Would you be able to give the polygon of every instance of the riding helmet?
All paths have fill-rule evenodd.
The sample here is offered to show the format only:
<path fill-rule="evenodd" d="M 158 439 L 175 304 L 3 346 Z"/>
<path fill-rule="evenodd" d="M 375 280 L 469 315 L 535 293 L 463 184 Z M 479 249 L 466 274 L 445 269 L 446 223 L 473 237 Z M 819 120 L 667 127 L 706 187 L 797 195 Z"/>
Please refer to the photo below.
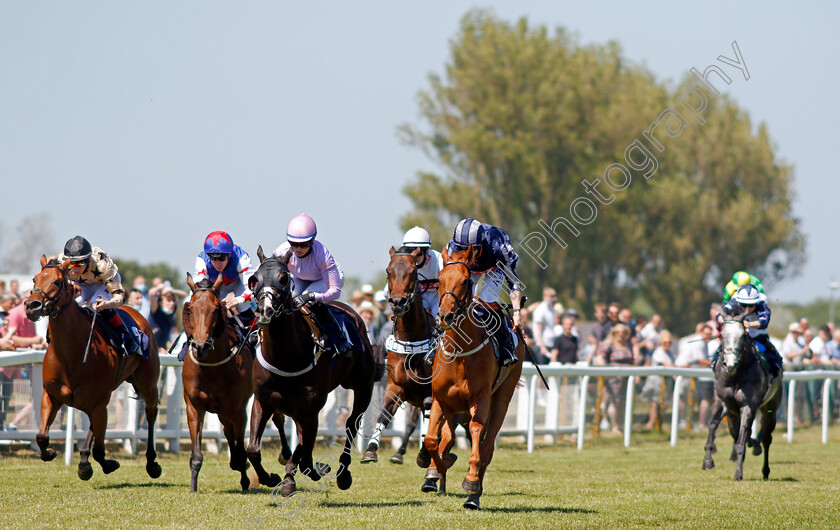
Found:
<path fill-rule="evenodd" d="M 458 248 L 466 248 L 470 245 L 480 243 L 484 233 L 484 228 L 480 222 L 471 218 L 465 218 L 459 222 L 455 229 L 453 236 L 453 241 Z"/>
<path fill-rule="evenodd" d="M 207 236 L 204 243 L 204 252 L 207 254 L 231 254 L 233 251 L 233 242 L 231 236 L 227 233 L 223 231 L 214 231 Z"/>
<path fill-rule="evenodd" d="M 73 262 L 80 262 L 90 258 L 92 251 L 91 244 L 83 237 L 78 235 L 68 240 L 64 247 L 64 255 Z"/>
<path fill-rule="evenodd" d="M 750 284 L 741 286 L 733 298 L 737 302 L 742 305 L 753 305 L 758 304 L 761 300 L 761 296 L 758 290 Z"/>
<path fill-rule="evenodd" d="M 431 247 L 431 241 L 429 233 L 424 229 L 418 226 L 415 226 L 406 232 L 403 239 L 403 246 L 412 247 L 427 248 Z"/>
<path fill-rule="evenodd" d="M 317 228 L 313 219 L 308 215 L 301 213 L 290 220 L 287 226 L 287 237 L 288 241 L 296 243 L 304 243 L 313 240 L 317 234 Z"/>

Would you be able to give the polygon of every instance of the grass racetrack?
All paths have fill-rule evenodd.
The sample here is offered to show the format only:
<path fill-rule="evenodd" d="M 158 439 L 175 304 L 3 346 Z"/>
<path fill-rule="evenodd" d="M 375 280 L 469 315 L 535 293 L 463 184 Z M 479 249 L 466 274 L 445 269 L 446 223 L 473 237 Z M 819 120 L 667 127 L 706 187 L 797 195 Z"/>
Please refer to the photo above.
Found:
<path fill-rule="evenodd" d="M 771 452 L 770 481 L 761 481 L 761 457 L 746 455 L 743 482 L 733 482 L 734 465 L 727 460 L 732 446 L 728 435 L 719 439 L 715 470 L 701 471 L 705 435 L 681 433 L 678 446 L 670 447 L 666 434 L 634 433 L 633 447 L 625 450 L 619 437 L 608 433 L 578 452 L 569 440 L 539 447 L 529 455 L 523 445 L 503 441 L 486 475 L 481 512 L 470 512 L 461 507 L 467 495 L 460 489 L 469 458 L 465 450 L 455 450 L 461 458 L 450 472 L 447 496 L 419 492 L 423 472 L 414 465 L 415 448 L 408 451 L 405 466 L 389 464 L 390 447 L 382 448 L 378 464 L 359 465 L 356 453 L 352 463 L 353 487 L 340 492 L 334 482 L 326 482 L 325 492 L 301 492 L 290 505 L 278 506 L 268 487 L 258 487 L 244 494 L 239 491 L 238 474 L 228 468 L 226 456 L 205 455 L 197 494 L 189 493 L 188 449 L 179 456 L 161 454 L 162 477 L 154 481 L 145 474 L 143 457 L 115 454 L 123 467 L 107 477 L 95 463 L 93 479 L 85 483 L 76 477 L 77 453 L 71 466 L 63 466 L 63 455 L 46 464 L 28 449 L 4 453 L 0 462 L 0 525 L 4 528 L 279 528 L 283 526 L 321 528 L 545 528 L 574 527 L 621 528 L 625 527 L 840 528 L 840 427 L 832 426 L 829 445 L 821 444 L 819 427 L 798 428 L 792 445 L 777 430 Z M 263 461 L 270 472 L 281 472 L 274 447 L 263 451 Z"/>

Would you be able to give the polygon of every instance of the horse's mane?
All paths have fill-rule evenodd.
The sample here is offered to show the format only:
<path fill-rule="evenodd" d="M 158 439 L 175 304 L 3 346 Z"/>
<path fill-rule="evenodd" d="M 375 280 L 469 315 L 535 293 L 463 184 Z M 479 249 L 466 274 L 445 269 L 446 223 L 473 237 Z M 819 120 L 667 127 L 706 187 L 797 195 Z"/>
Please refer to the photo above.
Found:
<path fill-rule="evenodd" d="M 57 258 L 51 258 L 45 265 L 45 267 L 50 266 L 60 266 L 60 264 Z"/>

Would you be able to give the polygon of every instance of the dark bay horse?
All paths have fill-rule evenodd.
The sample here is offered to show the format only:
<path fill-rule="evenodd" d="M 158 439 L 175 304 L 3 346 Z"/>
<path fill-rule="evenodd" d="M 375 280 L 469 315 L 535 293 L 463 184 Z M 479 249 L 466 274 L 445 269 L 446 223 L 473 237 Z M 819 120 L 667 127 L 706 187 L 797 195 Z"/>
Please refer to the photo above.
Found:
<path fill-rule="evenodd" d="M 192 447 L 190 462 L 191 476 L 190 492 L 197 491 L 198 476 L 202 465 L 201 437 L 205 413 L 210 412 L 218 415 L 229 445 L 231 470 L 240 471 L 240 484 L 243 491 L 248 489 L 250 481 L 247 475 L 248 464 L 244 441 L 244 436 L 247 419 L 247 404 L 253 393 L 252 368 L 254 361 L 253 351 L 247 341 L 241 341 L 226 313 L 219 297 L 219 289 L 224 276 L 220 273 L 215 283 L 205 278 L 197 286 L 188 272 L 187 282 L 193 294 L 183 314 L 184 328 L 190 330 L 191 344 L 184 362 L 182 373 L 185 403 Z M 290 451 L 286 440 L 282 416 L 275 416 L 274 421 L 280 433 L 282 445 L 280 460 L 284 464 L 290 457 Z"/>
<path fill-rule="evenodd" d="M 389 300 L 394 316 L 394 338 L 403 343 L 426 343 L 426 348 L 430 347 L 433 323 L 431 317 L 423 307 L 417 270 L 422 251 L 418 248 L 412 252 L 397 251 L 391 247 L 390 252 L 391 259 L 386 271 L 390 296 Z M 398 353 L 394 351 L 387 351 L 387 381 L 383 407 L 377 422 L 375 434 L 361 460 L 362 463 L 374 462 L 378 460 L 377 451 L 379 444 L 379 435 L 389 424 L 398 407 L 405 402 L 422 409 L 424 405 L 423 401 L 431 392 L 431 368 L 423 360 L 423 355 L 419 346 L 416 353 Z M 429 455 L 422 446 L 417 459 L 420 466 L 426 468 L 429 464 Z"/>
<path fill-rule="evenodd" d="M 496 437 L 501 427 L 512 396 L 518 383 L 525 354 L 524 344 L 521 339 L 514 352 L 520 361 L 502 369 L 495 356 L 490 333 L 473 314 L 477 304 L 473 302 L 470 267 L 477 255 L 475 247 L 470 246 L 467 250 L 449 255 L 445 249 L 443 255 L 444 265 L 440 274 L 438 322 L 444 333 L 435 353 L 435 375 L 432 380 L 433 402 L 425 444 L 434 461 L 427 476 L 437 474 L 444 483 L 446 471 L 453 463 L 451 456 L 446 454 L 454 442 L 455 413 L 469 412 L 469 430 L 472 446 L 468 472 L 462 486 L 469 496 L 463 507 L 470 509 L 480 509 L 479 499 L 483 492 L 483 477 L 494 453 Z"/>
<path fill-rule="evenodd" d="M 161 467 L 156 461 L 154 429 L 158 411 L 158 392 L 157 385 L 160 369 L 157 346 L 149 324 L 138 312 L 126 306 L 121 307 L 149 338 L 149 359 L 143 359 L 138 355 L 123 356 L 113 348 L 102 330 L 97 326 L 91 337 L 92 319 L 75 302 L 74 286 L 67 278 L 68 261 L 63 264 L 41 257 L 42 270 L 34 277 L 34 286 L 30 299 L 24 304 L 27 317 L 34 322 L 43 316 L 50 316 L 48 332 L 50 340 L 43 363 L 44 390 L 41 402 L 41 422 L 36 438 L 43 462 L 55 459 L 56 451 L 49 447 L 49 430 L 62 404 L 82 411 L 89 416 L 90 429 L 80 452 L 78 475 L 82 480 L 89 480 L 94 473 L 88 457 L 92 454 L 107 475 L 119 468 L 119 462 L 105 459 L 105 435 L 107 424 L 107 407 L 113 390 L 124 381 L 129 381 L 143 399 L 148 427 L 146 455 L 146 471 L 151 478 L 158 478 L 161 474 Z M 83 362 L 89 337 L 91 336 L 87 359 Z"/>
<path fill-rule="evenodd" d="M 293 310 L 290 273 L 287 265 L 290 254 L 280 258 L 265 258 L 261 246 L 257 253 L 261 263 L 249 281 L 249 286 L 257 299 L 262 342 L 253 371 L 255 397 L 252 412 L 248 457 L 257 474 L 260 484 L 274 487 L 281 483 L 279 475 L 267 473 L 261 464 L 260 443 L 267 422 L 272 414 L 284 414 L 293 418 L 298 428 L 299 442 L 286 466 L 281 495 L 290 496 L 296 489 L 294 474 L 298 467 L 309 479 L 317 481 L 332 470 L 321 462 L 316 467 L 312 454 L 317 434 L 319 412 L 326 402 L 329 393 L 339 385 L 353 391 L 353 408 L 346 422 L 346 439 L 335 476 L 337 486 L 343 490 L 351 486 L 352 478 L 349 468 L 351 461 L 351 446 L 357 434 L 360 419 L 370 402 L 374 384 L 375 364 L 371 346 L 361 317 L 346 305 L 336 302 L 330 303 L 350 316 L 362 347 L 332 358 L 328 355 L 321 355 L 313 339 L 310 326 L 301 310 Z"/>
<path fill-rule="evenodd" d="M 769 448 L 772 441 L 772 433 L 776 424 L 776 415 L 782 400 L 782 372 L 774 379 L 770 374 L 770 370 L 761 360 L 755 344 L 746 333 L 742 318 L 724 322 L 721 329 L 721 355 L 715 368 L 715 397 L 705 450 L 703 469 L 712 469 L 714 465 L 712 454 L 715 450 L 715 434 L 724 414 L 728 416 L 729 429 L 734 442 L 731 460 L 736 461 L 735 481 L 740 481 L 743 476 L 743 463 L 747 445 L 754 447 L 754 454 L 761 455 L 761 444 L 764 449 L 764 464 L 762 470 L 764 480 L 768 479 L 770 473 L 769 460 Z M 757 440 L 750 439 L 753 421 L 757 412 L 760 416 L 760 432 Z"/>

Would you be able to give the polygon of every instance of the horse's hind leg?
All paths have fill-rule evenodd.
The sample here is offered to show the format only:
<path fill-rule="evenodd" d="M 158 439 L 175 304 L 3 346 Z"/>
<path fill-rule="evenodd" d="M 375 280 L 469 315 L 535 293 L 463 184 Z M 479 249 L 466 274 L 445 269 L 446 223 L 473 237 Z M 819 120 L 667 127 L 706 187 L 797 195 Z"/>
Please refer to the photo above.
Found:
<path fill-rule="evenodd" d="M 230 450 L 230 468 L 241 473 L 240 484 L 242 491 L 247 491 L 249 487 L 250 481 L 247 475 L 248 462 L 244 446 L 244 436 L 246 417 L 244 410 L 238 410 L 236 415 L 232 420 L 225 417 L 223 420 L 223 428 Z"/>
<path fill-rule="evenodd" d="M 279 475 L 273 473 L 269 475 L 262 465 L 260 447 L 265 428 L 272 412 L 263 408 L 257 396 L 255 396 L 252 408 L 249 443 L 247 450 L 247 456 L 258 476 L 259 483 L 272 488 L 280 484 L 281 480 Z"/>
<path fill-rule="evenodd" d="M 702 469 L 706 470 L 713 469 L 715 465 L 712 455 L 715 450 L 715 442 L 716 432 L 722 419 L 724 412 L 724 406 L 721 400 L 715 395 L 711 418 L 708 424 L 708 435 L 705 447 L 705 454 Z"/>
<path fill-rule="evenodd" d="M 772 442 L 772 434 L 775 428 L 776 422 L 776 412 L 764 411 L 762 415 L 761 436 L 761 443 L 763 444 L 764 452 L 764 462 L 762 470 L 763 478 L 764 480 L 768 480 L 770 472 L 769 461 L 769 448 Z"/>
<path fill-rule="evenodd" d="M 404 433 L 402 438 L 400 447 L 396 453 L 390 458 L 390 462 L 396 464 L 404 464 L 404 456 L 406 453 L 411 436 L 419 423 L 420 409 L 409 405 L 410 409 L 410 412 Z"/>
<path fill-rule="evenodd" d="M 155 355 L 148 359 L 142 360 L 136 371 L 129 380 L 133 382 L 144 403 L 147 426 L 146 462 L 146 472 L 153 479 L 159 478 L 162 472 L 161 467 L 156 460 L 155 426 L 158 413 L 158 404 L 159 400 L 158 381 L 160 377 L 160 368 L 159 361 Z"/>
<path fill-rule="evenodd" d="M 355 440 L 358 434 L 361 418 L 370 403 L 373 389 L 372 375 L 368 380 L 359 382 L 352 387 L 353 393 L 353 407 L 350 415 L 346 421 L 345 425 L 347 436 L 343 452 L 339 459 L 339 467 L 336 474 L 336 485 L 342 490 L 348 489 L 352 484 L 352 476 L 349 469 L 351 462 L 351 456 L 352 444 Z M 366 379 L 360 375 L 358 379 Z"/>
<path fill-rule="evenodd" d="M 291 458 L 292 454 L 285 432 L 285 417 L 282 413 L 275 412 L 272 416 L 272 421 L 278 430 L 281 442 L 281 451 L 278 455 L 278 462 L 282 465 L 286 465 Z"/>
<path fill-rule="evenodd" d="M 45 390 L 42 394 L 41 407 L 41 419 L 38 433 L 35 437 L 40 450 L 40 456 L 43 462 L 54 460 L 57 454 L 55 450 L 49 446 L 49 430 L 61 405 L 53 401 L 53 400 Z"/>
<path fill-rule="evenodd" d="M 103 403 L 91 411 L 88 415 L 91 422 L 91 428 L 93 435 L 93 444 L 92 453 L 94 460 L 100 464 L 104 473 L 109 474 L 121 467 L 116 460 L 109 460 L 105 458 L 105 435 L 107 424 L 107 404 Z"/>

